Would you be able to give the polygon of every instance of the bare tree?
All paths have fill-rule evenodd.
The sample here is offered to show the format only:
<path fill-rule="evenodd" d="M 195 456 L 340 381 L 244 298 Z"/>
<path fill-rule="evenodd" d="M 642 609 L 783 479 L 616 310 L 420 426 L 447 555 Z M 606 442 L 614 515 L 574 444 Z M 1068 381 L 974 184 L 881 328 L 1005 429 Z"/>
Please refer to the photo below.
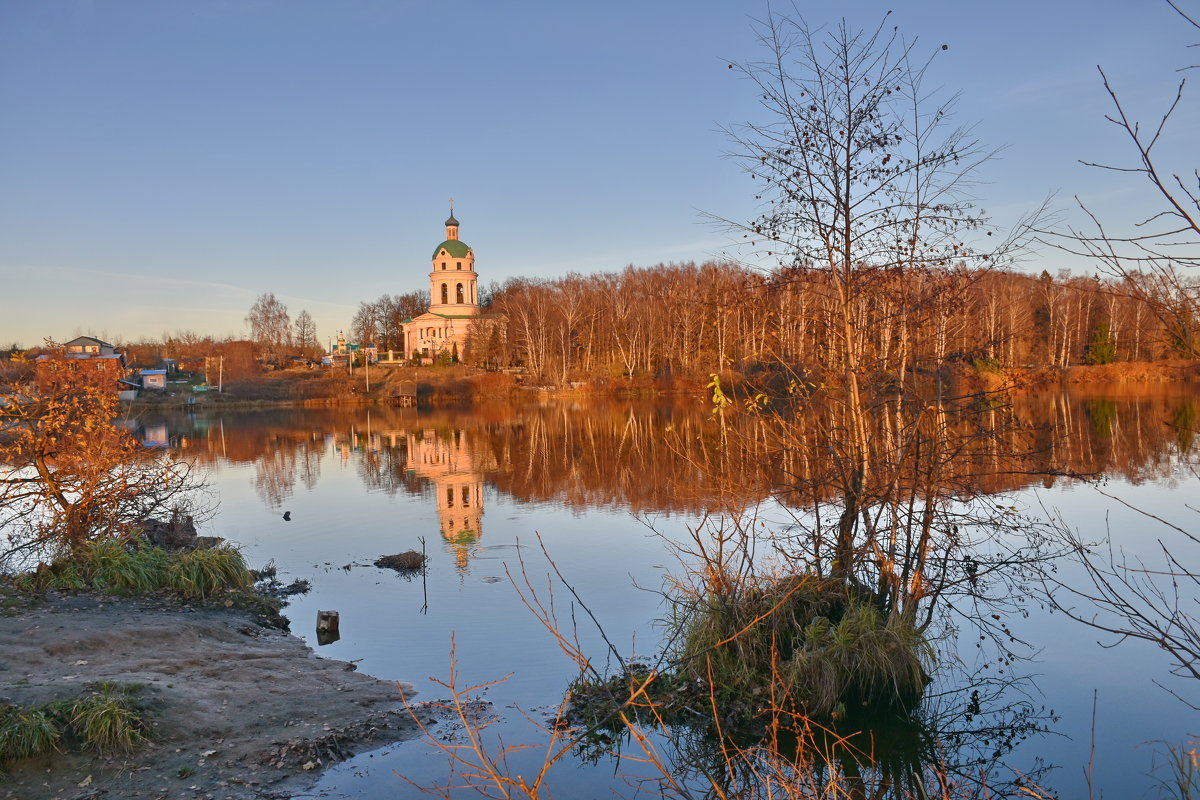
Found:
<path fill-rule="evenodd" d="M 351 334 L 354 341 L 364 347 L 370 344 L 377 344 L 377 340 L 384 326 L 384 316 L 379 302 L 370 302 L 362 301 L 352 320 L 351 327 Z"/>
<path fill-rule="evenodd" d="M 1127 142 L 1132 158 L 1125 165 L 1082 160 L 1085 165 L 1098 169 L 1135 176 L 1150 186 L 1151 212 L 1141 220 L 1114 226 L 1106 223 L 1077 196 L 1075 200 L 1091 224 L 1091 230 L 1070 229 L 1066 232 L 1045 231 L 1047 241 L 1069 252 L 1092 259 L 1111 274 L 1123 280 L 1127 291 L 1142 302 L 1166 329 L 1170 345 L 1180 356 L 1200 358 L 1200 283 L 1180 271 L 1200 266 L 1200 171 L 1194 166 L 1179 167 L 1162 155 L 1162 147 L 1173 118 L 1185 104 L 1186 77 L 1180 79 L 1164 112 L 1148 125 L 1131 115 L 1104 67 L 1097 67 L 1111 107 L 1105 121 L 1116 127 Z M 1199 19 L 1168 0 L 1167 4 L 1184 22 L 1200 32 Z"/>
<path fill-rule="evenodd" d="M 268 292 L 260 295 L 252 306 L 245 320 L 251 329 L 251 338 L 267 358 L 277 362 L 282 357 L 286 348 L 292 345 L 292 332 L 290 320 L 286 306 L 275 297 L 273 293 Z"/>
<path fill-rule="evenodd" d="M 832 561 L 834 573 L 850 581 L 858 561 L 881 551 L 869 508 L 873 471 L 889 469 L 886 457 L 872 447 L 862 380 L 868 372 L 889 369 L 869 334 L 877 299 L 894 274 L 922 275 L 969 261 L 986 265 L 994 253 L 974 251 L 965 240 L 985 223 L 967 195 L 973 170 L 990 156 L 966 128 L 949 126 L 955 98 L 933 104 L 923 82 L 931 60 L 917 61 L 914 47 L 884 21 L 874 30 L 856 31 L 844 22 L 827 33 L 809 28 L 803 20 L 771 15 L 761 24 L 760 37 L 769 56 L 760 61 L 731 66 L 751 82 L 764 109 L 766 121 L 727 129 L 734 146 L 732 155 L 762 187 L 757 197 L 766 204 L 763 213 L 749 223 L 728 223 L 758 253 L 786 269 L 820 274 L 831 311 L 818 335 L 832 342 L 833 368 L 840 373 L 840 414 L 830 422 L 829 437 L 818 445 L 836 450 L 841 473 L 833 477 L 842 496 Z M 945 358 L 944 335 L 934 355 Z M 789 426 L 780 421 L 785 445 Z M 911 316 L 917 310 L 906 306 L 900 313 Z M 899 443 L 895 453 L 902 453 L 910 443 Z M 918 523 L 922 538 L 932 532 Z"/>
<path fill-rule="evenodd" d="M 306 351 L 312 351 L 319 347 L 316 330 L 315 323 L 307 310 L 301 310 L 294 321 L 294 338 L 296 346 Z"/>

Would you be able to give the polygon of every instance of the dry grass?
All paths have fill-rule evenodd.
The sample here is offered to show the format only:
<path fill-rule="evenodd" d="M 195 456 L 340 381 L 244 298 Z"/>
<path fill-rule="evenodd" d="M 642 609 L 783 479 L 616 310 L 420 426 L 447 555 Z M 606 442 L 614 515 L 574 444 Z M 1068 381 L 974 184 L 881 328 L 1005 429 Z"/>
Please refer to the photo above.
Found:
<path fill-rule="evenodd" d="M 1073 366 L 1067 369 L 1064 378 L 1064 382 L 1073 384 L 1088 383 L 1161 383 L 1192 380 L 1200 380 L 1200 361 L 1175 359 L 1167 361 L 1151 362 L 1118 362 L 1100 365 L 1085 365 Z"/>
<path fill-rule="evenodd" d="M 421 570 L 426 564 L 426 556 L 422 553 L 412 550 L 403 553 L 381 557 L 374 562 L 375 567 L 394 569 L 401 572 Z"/>

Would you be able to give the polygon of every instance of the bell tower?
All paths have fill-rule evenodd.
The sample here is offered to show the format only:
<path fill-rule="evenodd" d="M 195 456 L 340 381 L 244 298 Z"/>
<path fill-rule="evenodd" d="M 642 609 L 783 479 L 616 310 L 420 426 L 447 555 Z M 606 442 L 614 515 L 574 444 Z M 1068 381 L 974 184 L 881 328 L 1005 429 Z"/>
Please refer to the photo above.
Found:
<path fill-rule="evenodd" d="M 455 217 L 451 200 L 450 215 L 445 223 L 446 238 L 434 251 L 430 276 L 430 312 L 448 316 L 474 316 L 480 313 L 477 284 L 478 277 L 475 271 L 473 251 L 459 237 L 459 222 Z"/>

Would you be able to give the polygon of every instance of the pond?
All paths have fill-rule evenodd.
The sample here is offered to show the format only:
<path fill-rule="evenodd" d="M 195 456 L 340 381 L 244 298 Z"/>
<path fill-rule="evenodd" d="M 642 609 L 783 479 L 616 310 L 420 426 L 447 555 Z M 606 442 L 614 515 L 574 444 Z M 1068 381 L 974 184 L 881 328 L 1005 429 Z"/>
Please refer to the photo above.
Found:
<path fill-rule="evenodd" d="M 274 561 L 284 579 L 308 578 L 312 592 L 293 598 L 284 613 L 321 656 L 353 661 L 367 674 L 415 683 L 421 700 L 444 699 L 453 656 L 462 685 L 498 682 L 483 693 L 499 717 L 488 732 L 511 744 L 544 742 L 536 726 L 552 717 L 577 670 L 521 598 L 532 586 L 543 601 L 553 598 L 559 624 L 602 669 L 611 645 L 624 657 L 653 658 L 661 648 L 667 583 L 684 570 L 674 545 L 737 505 L 764 527 L 786 528 L 805 508 L 786 488 L 795 466 L 756 451 L 723 446 L 728 432 L 701 397 L 654 403 L 586 400 L 453 411 L 368 407 L 178 414 L 137 419 L 137 435 L 149 444 L 173 447 L 204 469 L 220 506 L 202 533 L 221 536 L 242 547 L 252 567 Z M 1165 744 L 1182 745 L 1200 732 L 1195 713 L 1169 693 L 1191 689 L 1170 675 L 1169 657 L 1146 642 L 1117 640 L 1047 609 L 1028 583 L 1028 592 L 1007 599 L 997 617 L 1013 634 L 1014 661 L 998 664 L 985 655 L 966 612 L 939 646 L 946 673 L 932 684 L 945 700 L 946 740 L 985 753 L 979 762 L 997 787 L 1027 774 L 1060 796 L 1085 796 L 1089 784 L 1113 798 L 1146 795 Z M 1196 531 L 1197 474 L 1196 418 L 1200 400 L 1191 386 L 1147 389 L 1096 389 L 1023 395 L 983 411 L 995 439 L 1009 438 L 1020 458 L 1003 458 L 996 447 L 957 454 L 950 470 L 971 494 L 1028 521 L 1054 515 L 1088 541 L 1111 535 L 1114 545 L 1152 560 L 1165 529 L 1141 511 Z M 395 771 L 424 786 L 446 779 L 445 759 L 417 740 L 363 755 L 327 771 L 316 788 L 319 797 L 415 796 Z M 558 765 L 549 784 L 557 796 L 603 797 L 634 792 L 639 767 L 602 760 L 569 759 Z M 406 577 L 371 565 L 377 557 L 423 549 L 430 559 L 424 576 Z M 318 608 L 340 611 L 340 640 L 320 646 L 313 627 Z M 537 749 L 514 757 L 518 772 L 541 762 Z M 992 712 L 971 707 L 970 692 L 980 686 Z M 1069 584 L 1083 578 L 1065 561 L 1056 575 Z"/>

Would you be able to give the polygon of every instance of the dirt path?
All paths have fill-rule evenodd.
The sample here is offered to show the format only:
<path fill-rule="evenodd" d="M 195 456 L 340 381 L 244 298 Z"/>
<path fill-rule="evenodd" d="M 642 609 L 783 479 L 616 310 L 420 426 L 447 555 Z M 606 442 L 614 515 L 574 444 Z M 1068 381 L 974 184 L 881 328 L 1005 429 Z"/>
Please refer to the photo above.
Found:
<path fill-rule="evenodd" d="M 101 681 L 143 684 L 141 694 L 152 710 L 151 740 L 129 756 L 110 758 L 75 752 L 11 764 L 9 774 L 0 776 L 0 798 L 82 800 L 86 798 L 285 798 L 311 781 L 321 769 L 350 755 L 414 735 L 414 726 L 400 705 L 397 685 L 354 672 L 347 663 L 317 657 L 298 637 L 260 626 L 242 611 L 172 607 L 144 601 L 80 595 L 54 597 L 34 608 L 0 618 L 0 701 L 31 705 L 81 694 L 86 683 Z"/>

